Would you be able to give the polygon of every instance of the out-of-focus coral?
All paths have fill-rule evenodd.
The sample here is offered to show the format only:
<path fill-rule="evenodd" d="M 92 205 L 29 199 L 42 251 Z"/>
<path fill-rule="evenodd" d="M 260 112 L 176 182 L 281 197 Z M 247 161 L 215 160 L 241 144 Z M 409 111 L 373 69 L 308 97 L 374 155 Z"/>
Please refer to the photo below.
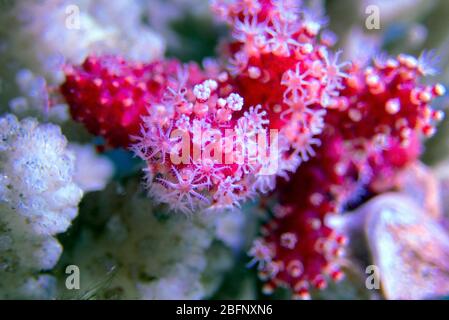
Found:
<path fill-rule="evenodd" d="M 433 174 L 437 177 L 438 181 L 438 187 L 439 193 L 436 194 L 439 198 L 441 205 L 441 212 L 443 216 L 447 219 L 449 219 L 449 161 L 448 160 L 444 161 L 440 161 L 433 169 Z"/>
<path fill-rule="evenodd" d="M 105 225 L 100 231 L 98 227 L 86 228 L 82 231 L 73 251 L 66 253 L 63 261 L 64 265 L 71 264 L 80 267 L 81 281 L 80 296 L 93 291 L 92 298 L 151 299 L 200 299 L 211 295 L 220 283 L 222 273 L 232 264 L 232 253 L 222 243 L 214 242 L 215 235 L 222 218 L 214 215 L 189 217 L 168 215 L 153 205 L 136 187 L 136 183 L 131 183 L 121 192 L 117 193 L 113 187 L 103 192 L 99 199 L 95 198 L 94 209 L 89 215 L 104 216 Z M 71 294 L 62 289 L 62 297 Z M 110 277 L 110 279 L 98 285 L 103 280 Z"/>
<path fill-rule="evenodd" d="M 47 124 L 40 125 L 36 120 L 28 118 L 19 122 L 13 115 L 6 115 L 0 118 L 0 262 L 0 296 L 8 298 L 21 297 L 48 297 L 55 283 L 51 277 L 38 274 L 42 271 L 53 269 L 63 249 L 54 236 L 67 230 L 78 211 L 78 205 L 83 193 L 73 180 L 75 160 L 73 154 L 67 150 L 67 143 L 58 126 Z"/>
<path fill-rule="evenodd" d="M 396 183 L 395 187 L 391 189 L 394 190 L 399 191 L 403 194 L 408 196 L 414 200 L 416 204 L 420 206 L 426 213 L 428 215 L 439 221 L 442 221 L 444 208 L 447 208 L 443 204 L 444 199 L 443 197 L 444 189 L 442 186 L 444 178 L 438 174 L 438 172 L 427 166 L 419 161 L 416 161 L 398 172 L 395 177 Z"/>
<path fill-rule="evenodd" d="M 70 143 L 68 148 L 75 156 L 75 165 L 74 180 L 77 185 L 85 192 L 99 191 L 104 189 L 114 173 L 114 167 L 112 162 L 104 156 L 99 155 L 93 145 L 81 145 L 74 143 Z"/>
<path fill-rule="evenodd" d="M 14 31 L 6 33 L 1 45 L 3 53 L 2 61 L 8 69 L 0 73 L 3 82 L 9 82 L 8 91 L 4 96 L 10 99 L 9 103 L 10 111 L 21 117 L 32 116 L 61 124 L 67 120 L 67 107 L 56 95 L 51 99 L 42 93 L 65 80 L 62 66 L 66 63 L 80 63 L 90 54 L 110 53 L 119 54 L 129 59 L 149 62 L 162 56 L 165 49 L 165 42 L 148 25 L 142 22 L 143 8 L 138 0 L 128 1 L 96 1 L 86 0 L 72 1 L 49 0 L 41 1 L 33 0 L 31 1 L 18 1 L 1 17 L 3 24 L 14 25 Z M 16 73 L 17 88 L 13 85 L 14 81 L 13 73 Z M 64 132 L 73 132 L 72 127 L 64 128 Z"/>
<path fill-rule="evenodd" d="M 343 215 L 331 217 L 328 222 L 333 228 L 348 235 L 350 240 L 345 265 L 355 266 L 355 270 L 365 274 L 364 280 L 372 293 L 383 293 L 383 298 L 394 299 L 417 299 L 437 297 L 446 293 L 448 284 L 447 271 L 448 265 L 444 260 L 448 252 L 447 220 L 442 211 L 445 207 L 444 200 L 444 188 L 441 188 L 438 181 L 441 177 L 439 170 L 433 171 L 421 163 L 417 162 L 409 165 L 397 174 L 394 193 L 379 195 L 356 209 Z M 435 288 L 438 282 L 439 289 Z"/>
<path fill-rule="evenodd" d="M 376 280 L 380 282 L 384 296 L 389 299 L 418 299 L 433 298 L 447 294 L 449 290 L 449 279 L 448 275 L 449 267 L 449 237 L 446 229 L 441 225 L 439 221 L 430 215 L 410 197 L 399 193 L 392 193 L 378 196 L 344 218 L 346 227 L 357 228 L 363 229 L 372 257 L 372 264 L 376 267 L 374 276 Z"/>
<path fill-rule="evenodd" d="M 51 105 L 47 82 L 44 77 L 39 76 L 28 69 L 22 69 L 17 72 L 15 80 L 20 92 L 20 96 L 18 96 L 9 101 L 9 108 L 11 112 L 20 117 L 33 117 L 40 118 L 57 123 L 63 123 L 69 119 L 68 109 L 65 103 Z"/>
<path fill-rule="evenodd" d="M 263 232 L 263 239 L 255 242 L 251 255 L 260 262 L 261 278 L 269 280 L 266 289 L 268 293 L 278 286 L 287 286 L 293 289 L 298 297 L 307 297 L 309 282 L 319 288 L 325 287 L 327 275 L 338 281 L 342 275 L 338 266 L 345 239 L 326 225 L 326 218 L 332 213 L 341 213 L 347 205 L 359 201 L 358 197 L 367 192 L 383 192 L 395 187 L 395 177 L 401 169 L 417 160 L 421 151 L 416 134 L 433 135 L 435 123 L 442 119 L 442 112 L 429 109 L 431 100 L 445 93 L 442 85 L 424 86 L 419 83 L 419 78 L 426 73 L 426 65 L 409 56 L 400 56 L 396 59 L 377 60 L 372 67 L 368 67 L 362 72 L 355 63 L 344 83 L 344 88 L 334 107 L 330 108 L 324 122 L 328 125 L 321 137 L 322 145 L 317 151 L 317 156 L 299 168 L 289 183 L 278 189 L 281 206 L 275 210 L 273 220 L 268 222 Z M 302 194 L 298 195 L 298 190 L 302 190 Z"/>
<path fill-rule="evenodd" d="M 142 13 L 138 1 L 97 1 L 83 0 L 79 1 L 59 0 L 47 0 L 43 1 L 20 1 L 15 5 L 12 14 L 17 20 L 19 32 L 12 33 L 11 48 L 17 53 L 24 63 L 34 62 L 35 72 L 43 73 L 50 80 L 55 80 L 59 82 L 63 79 L 60 67 L 63 62 L 78 63 L 83 61 L 89 53 L 113 53 L 122 55 L 130 59 L 137 59 L 143 61 L 149 61 L 161 56 L 164 50 L 163 40 L 148 27 L 141 23 L 140 17 Z"/>

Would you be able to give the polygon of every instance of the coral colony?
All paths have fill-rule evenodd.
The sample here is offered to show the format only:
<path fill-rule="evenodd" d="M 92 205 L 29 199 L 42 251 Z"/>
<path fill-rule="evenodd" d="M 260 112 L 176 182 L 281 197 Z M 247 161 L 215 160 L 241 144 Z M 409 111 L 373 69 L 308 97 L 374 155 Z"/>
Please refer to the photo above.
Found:
<path fill-rule="evenodd" d="M 442 118 L 441 112 L 431 110 L 430 104 L 434 98 L 445 93 L 441 84 L 430 87 L 420 85 L 418 80 L 428 72 L 423 62 L 409 56 L 375 59 L 371 67 L 339 62 L 340 52 L 333 53 L 328 42 L 319 39 L 321 23 L 289 1 L 252 1 L 243 3 L 215 1 L 212 5 L 214 12 L 231 26 L 233 39 L 226 45 L 224 59 L 227 63 L 221 71 L 220 65 L 207 66 L 203 72 L 196 64 L 182 65 L 176 61 L 165 61 L 148 64 L 127 62 L 117 57 L 90 57 L 79 67 L 67 67 L 66 72 L 67 79 L 61 89 L 70 106 L 73 117 L 84 124 L 92 133 L 103 136 L 113 146 L 128 147 L 147 163 L 146 182 L 151 196 L 170 205 L 173 210 L 189 212 L 207 208 L 237 206 L 260 191 L 267 192 L 275 187 L 274 175 L 283 176 L 276 191 L 280 200 L 273 217 L 262 230 L 262 238 L 256 240 L 250 254 L 258 264 L 261 278 L 267 282 L 263 290 L 268 293 L 281 284 L 292 288 L 296 297 L 307 298 L 310 284 L 318 288 L 325 288 L 327 274 L 335 281 L 343 277 L 337 262 L 347 238 L 326 226 L 326 216 L 339 212 L 356 195 L 367 189 L 377 192 L 390 189 L 394 171 L 419 156 L 418 134 L 433 135 L 435 122 Z M 277 162 L 277 171 L 269 177 L 260 172 L 267 164 L 251 157 L 252 136 L 265 134 L 266 129 L 277 129 L 282 143 L 277 155 L 271 155 Z M 210 156 L 189 157 L 186 162 L 173 161 L 174 156 L 179 156 L 186 145 L 188 151 L 213 149 Z M 245 158 L 240 162 L 223 162 L 221 151 Z M 236 134 L 226 137 L 229 141 L 222 142 L 225 129 L 231 129 Z M 185 136 L 192 137 L 187 144 L 183 141 Z"/>
<path fill-rule="evenodd" d="M 270 293 L 279 285 L 291 288 L 296 298 L 308 298 L 310 285 L 324 289 L 328 278 L 339 280 L 343 275 L 338 263 L 348 238 L 327 226 L 325 218 L 338 213 L 364 192 L 379 193 L 393 188 L 395 172 L 420 156 L 420 136 L 431 137 L 435 131 L 435 125 L 444 115 L 430 108 L 433 99 L 444 94 L 443 85 L 424 86 L 419 82 L 429 71 L 425 61 L 406 55 L 395 57 L 376 57 L 370 65 L 360 65 L 358 61 L 340 62 L 340 51 L 333 51 L 333 40 L 322 36 L 323 20 L 299 6 L 297 1 L 212 1 L 212 11 L 231 27 L 232 37 L 223 44 L 220 59 L 206 64 L 203 69 L 194 63 L 184 64 L 174 60 L 165 60 L 148 64 L 141 62 L 134 63 L 115 56 L 89 56 L 81 66 L 68 66 L 65 70 L 67 79 L 61 87 L 74 119 L 82 123 L 94 134 L 103 136 L 109 145 L 128 148 L 147 163 L 145 181 L 150 196 L 177 211 L 192 213 L 202 209 L 214 209 L 238 206 L 247 199 L 263 194 L 279 198 L 279 204 L 272 208 L 273 217 L 261 230 L 261 237 L 255 241 L 249 253 L 257 264 L 261 279 L 266 282 L 263 292 Z M 269 130 L 279 133 L 276 139 L 268 139 Z M 276 163 L 275 170 L 263 171 L 272 161 Z M 255 150 L 259 140 L 265 143 L 264 149 Z M 178 160 L 186 150 L 189 156 Z M 268 158 L 259 157 L 265 152 L 269 154 Z"/>
<path fill-rule="evenodd" d="M 343 262 L 349 236 L 329 223 L 330 219 L 360 205 L 367 199 L 398 188 L 399 172 L 420 158 L 424 139 L 434 135 L 436 124 L 444 118 L 443 112 L 430 107 L 435 99 L 446 94 L 442 84 L 424 85 L 423 78 L 434 73 L 427 54 L 417 58 L 404 54 L 393 57 L 380 53 L 368 60 L 344 61 L 342 52 L 334 47 L 336 40 L 332 32 L 326 29 L 326 18 L 293 0 L 210 0 L 211 11 L 218 21 L 228 26 L 229 36 L 219 44 L 219 57 L 206 59 L 202 65 L 193 62 L 183 63 L 173 58 L 157 58 L 156 46 L 150 60 L 141 42 L 131 55 L 114 51 L 91 51 L 80 64 L 69 59 L 57 72 L 63 71 L 62 81 L 47 86 L 51 109 L 67 102 L 72 120 L 80 123 L 93 135 L 101 137 L 103 145 L 98 150 L 125 149 L 143 162 L 143 185 L 150 199 L 168 210 L 174 218 L 165 224 L 152 216 L 146 199 L 133 195 L 131 202 L 109 210 L 119 213 L 109 220 L 106 235 L 96 238 L 86 231 L 84 243 L 76 247 L 73 256 L 85 261 L 96 255 L 110 257 L 112 250 L 120 265 L 146 270 L 145 277 L 129 279 L 126 286 L 139 291 L 127 297 L 161 298 L 203 298 L 207 289 L 200 283 L 201 274 L 213 259 L 205 257 L 213 241 L 209 229 L 212 224 L 219 230 L 225 219 L 205 223 L 197 217 L 203 212 L 220 217 L 239 209 L 249 200 L 257 200 L 266 218 L 249 250 L 249 266 L 257 270 L 265 294 L 271 294 L 280 286 L 291 290 L 293 299 L 308 299 L 313 288 L 324 289 L 329 281 L 339 281 L 344 277 Z M 3 226 L 10 226 L 11 232 L 31 223 L 33 231 L 19 241 L 34 241 L 34 252 L 29 261 L 22 261 L 16 255 L 7 256 L 8 263 L 27 264 L 25 273 L 54 268 L 63 249 L 54 236 L 66 230 L 77 213 L 77 206 L 84 192 L 103 189 L 112 170 L 109 164 L 100 161 L 89 147 L 69 146 L 57 126 L 28 119 L 20 121 L 10 114 L 0 118 L 1 198 L 10 214 L 0 220 L 0 252 L 3 244 L 1 233 Z M 180 240 L 175 266 L 166 266 L 172 259 L 160 252 L 160 270 L 148 268 L 145 263 L 167 243 L 175 242 L 174 237 Z M 73 152 L 85 152 L 79 158 L 86 163 L 96 160 L 101 172 L 91 174 L 99 179 L 76 174 Z M 11 277 L 11 286 L 25 288 L 38 285 L 30 280 L 18 282 Z M 95 240 L 101 248 L 94 254 L 82 248 Z M 164 280 L 147 285 L 141 278 L 154 278 L 154 274 Z M 133 194 L 138 192 L 131 182 L 124 188 Z M 131 251 L 140 252 L 139 258 L 128 258 Z M 191 276 L 196 279 L 194 284 L 185 282 Z M 180 280 L 174 276 L 179 273 L 187 276 Z M 142 246 L 151 237 L 151 245 Z M 187 214 L 189 219 L 178 219 Z"/>

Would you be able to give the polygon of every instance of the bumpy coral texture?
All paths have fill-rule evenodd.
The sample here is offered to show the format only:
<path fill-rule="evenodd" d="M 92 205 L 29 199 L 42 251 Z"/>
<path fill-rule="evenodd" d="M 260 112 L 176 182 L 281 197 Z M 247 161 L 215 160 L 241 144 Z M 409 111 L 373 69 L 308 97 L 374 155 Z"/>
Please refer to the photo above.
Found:
<path fill-rule="evenodd" d="M 3 24 L 12 28 L 14 32 L 5 33 L 5 46 L 2 54 L 13 70 L 13 75 L 18 67 L 22 68 L 16 74 L 16 81 L 21 95 L 10 101 L 10 110 L 21 118 L 30 116 L 62 124 L 66 122 L 69 118 L 67 105 L 54 96 L 49 100 L 47 89 L 64 82 L 64 72 L 61 66 L 65 63 L 81 63 L 92 52 L 100 53 L 119 54 L 133 61 L 139 60 L 149 62 L 161 57 L 165 50 L 165 42 L 140 18 L 146 14 L 146 5 L 137 0 L 118 0 L 114 1 L 94 0 L 72 1 L 68 0 L 32 0 L 11 2 L 11 6 L 2 11 Z M 64 131 L 67 135 L 69 126 L 65 126 Z M 126 10 L 126 15 L 121 14 Z"/>
<path fill-rule="evenodd" d="M 315 155 L 314 148 L 321 142 L 315 137 L 323 131 L 325 110 L 334 101 L 345 75 L 341 69 L 346 64 L 338 62 L 339 53 L 333 55 L 328 49 L 329 42 L 317 40 L 320 24 L 311 17 L 300 19 L 298 8 L 289 3 L 264 1 L 253 8 L 248 3 L 242 6 L 215 2 L 212 7 L 232 24 L 234 41 L 227 46 L 231 55 L 229 68 L 221 72 L 217 65 L 208 63 L 205 72 L 179 65 L 176 70 L 167 71 L 176 63 L 161 62 L 150 65 L 132 64 L 113 57 L 90 58 L 80 67 L 66 69 L 67 80 L 61 89 L 70 106 L 74 118 L 84 123 L 93 133 L 103 135 L 112 146 L 128 146 L 132 137 L 138 141 L 131 147 L 136 154 L 148 162 L 147 180 L 154 180 L 153 175 L 161 174 L 150 187 L 150 193 L 163 202 L 172 204 L 172 208 L 184 212 L 207 208 L 217 208 L 234 206 L 255 195 L 255 191 L 268 192 L 274 188 L 276 175 L 286 177 L 311 156 Z M 275 129 L 279 134 L 276 146 L 270 154 L 270 159 L 265 161 L 259 156 L 253 156 L 257 143 L 253 137 L 260 136 L 270 145 L 265 129 Z M 171 159 L 179 153 L 179 136 L 173 137 L 174 128 L 180 136 L 194 136 L 185 148 L 193 151 L 193 156 L 180 166 Z M 234 146 L 232 155 L 244 161 L 226 162 L 228 151 L 217 157 L 217 151 L 211 156 L 202 154 L 221 143 L 221 149 L 227 142 Z M 235 131 L 233 138 L 217 142 L 217 136 L 224 137 L 227 129 Z M 196 155 L 194 150 L 199 150 L 202 155 Z M 140 135 L 135 135 L 140 125 Z M 198 137 L 197 132 L 207 133 Z"/>
<path fill-rule="evenodd" d="M 334 53 L 329 50 L 331 43 L 325 38 L 318 38 L 322 27 L 320 16 L 315 18 L 315 13 L 302 9 L 298 1 L 277 1 L 264 0 L 260 1 L 212 1 L 212 8 L 221 17 L 230 24 L 232 31 L 232 40 L 224 47 L 228 49 L 228 69 L 237 90 L 249 105 L 260 104 L 268 114 L 270 128 L 277 129 L 287 140 L 293 152 L 291 156 L 298 163 L 305 161 L 315 154 L 314 148 L 320 144 L 316 137 L 322 132 L 324 125 L 323 120 L 327 108 L 333 105 L 346 75 L 342 69 L 348 64 L 339 62 L 340 52 Z"/>
<path fill-rule="evenodd" d="M 59 233 L 66 231 L 70 224 L 77 214 L 78 204 L 82 196 L 82 191 L 72 180 L 74 169 L 74 157 L 66 148 L 67 143 L 58 126 L 49 124 L 39 125 L 36 120 L 29 118 L 19 122 L 13 115 L 7 115 L 0 118 L 0 258 L 0 286 L 6 297 L 32 297 L 34 290 L 27 291 L 29 287 L 36 286 L 36 290 L 48 287 L 48 292 L 54 284 L 50 276 L 39 275 L 40 271 L 48 270 L 54 267 L 62 251 L 62 247 L 54 236 Z"/>
<path fill-rule="evenodd" d="M 339 62 L 340 52 L 331 51 L 336 39 L 323 30 L 326 19 L 302 6 L 299 1 L 279 0 L 213 0 L 212 10 L 231 27 L 232 37 L 221 44 L 223 66 L 216 62 L 208 62 L 203 70 L 193 65 L 184 66 L 174 61 L 157 62 L 152 65 L 132 64 L 115 57 L 90 57 L 82 67 L 67 68 L 67 80 L 61 89 L 70 105 L 73 116 L 88 127 L 92 133 L 102 135 L 111 145 L 129 147 L 149 165 L 145 171 L 150 193 L 162 202 L 169 203 L 172 209 L 185 212 L 236 205 L 260 192 L 267 193 L 279 186 L 275 193 L 280 202 L 273 210 L 273 218 L 263 227 L 261 238 L 256 240 L 250 254 L 257 263 L 267 294 L 279 286 L 287 286 L 299 298 L 308 298 L 310 283 L 319 288 L 325 287 L 328 276 L 337 280 L 341 278 L 340 261 L 346 239 L 326 225 L 327 216 L 341 212 L 347 206 L 358 202 L 364 194 L 381 192 L 395 188 L 395 173 L 417 159 L 421 151 L 421 138 L 431 136 L 443 114 L 430 108 L 433 99 L 445 93 L 442 85 L 426 86 L 421 84 L 421 77 L 433 73 L 425 56 L 418 59 L 403 54 L 395 58 L 377 57 L 369 67 L 359 62 Z M 233 129 L 241 156 L 242 149 L 255 149 L 254 136 L 263 136 L 268 140 L 268 129 L 278 132 L 277 149 L 267 162 L 247 158 L 243 163 L 223 164 L 210 159 L 179 164 L 172 159 L 182 153 L 179 143 L 183 136 L 189 136 L 186 150 L 206 150 L 218 142 L 212 133 L 198 139 L 194 134 L 199 131 L 222 134 L 227 129 Z M 265 170 L 274 162 L 276 166 L 268 175 Z M 174 130 L 182 134 L 173 137 Z"/>
<path fill-rule="evenodd" d="M 200 299 L 210 295 L 221 281 L 220 272 L 229 266 L 233 255 L 222 245 L 212 244 L 215 238 L 215 225 L 220 222 L 221 217 L 215 215 L 208 218 L 196 216 L 191 218 L 169 215 L 156 211 L 151 200 L 145 197 L 134 184 L 130 184 L 118 195 L 115 188 L 106 189 L 87 212 L 91 218 L 95 216 L 105 216 L 104 232 L 99 236 L 96 228 L 90 229 L 86 224 L 73 251 L 66 255 L 63 261 L 66 264 L 75 264 L 79 266 L 81 274 L 80 295 L 106 299 Z M 74 292 L 64 291 L 68 296 Z"/>
<path fill-rule="evenodd" d="M 299 168 L 291 180 L 278 188 L 281 205 L 274 210 L 274 217 L 263 229 L 263 237 L 255 242 L 250 254 L 259 262 L 260 276 L 268 281 L 264 289 L 268 292 L 281 285 L 292 288 L 297 298 L 308 297 L 310 283 L 319 288 L 325 287 L 327 278 L 339 279 L 343 276 L 339 266 L 346 238 L 327 226 L 326 221 L 330 214 L 341 213 L 347 205 L 359 201 L 360 196 L 369 193 L 373 194 L 393 189 L 396 185 L 395 176 L 400 170 L 418 159 L 421 149 L 418 135 L 432 136 L 435 123 L 443 117 L 442 113 L 431 109 L 430 104 L 434 98 L 445 93 L 441 85 L 425 86 L 418 83 L 426 71 L 421 61 L 409 56 L 401 55 L 395 59 L 389 58 L 375 61 L 373 65 L 365 68 L 354 67 L 348 71 L 349 76 L 344 82 L 344 88 L 334 108 L 330 109 L 325 119 L 326 127 L 321 137 L 322 145 L 317 151 L 317 156 Z"/>
<path fill-rule="evenodd" d="M 47 83 L 44 77 L 38 75 L 27 69 L 22 69 L 17 72 L 15 81 L 19 89 L 21 95 L 10 100 L 9 103 L 9 108 L 13 113 L 21 118 L 29 117 L 44 118 L 59 123 L 66 121 L 70 118 L 66 104 L 61 104 L 51 103 Z M 50 103 L 53 106 L 50 108 Z"/>
<path fill-rule="evenodd" d="M 243 113 L 244 99 L 233 91 L 226 74 L 216 74 L 216 65 L 212 63 L 203 72 L 195 63 L 184 65 L 176 61 L 169 60 L 150 64 L 130 63 L 116 57 L 89 57 L 81 67 L 68 67 L 66 71 L 67 79 L 60 89 L 70 106 L 73 117 L 84 124 L 92 133 L 103 136 L 111 146 L 129 147 L 135 154 L 147 162 L 148 166 L 145 171 L 150 194 L 158 201 L 169 204 L 172 209 L 184 212 L 192 212 L 207 208 L 217 208 L 237 206 L 260 190 L 266 191 L 267 178 L 271 180 L 272 173 L 280 173 L 277 167 L 270 167 L 279 157 L 279 151 L 270 145 L 271 138 L 266 130 L 266 112 L 259 106 L 252 106 Z M 258 145 L 267 145 L 259 152 Z"/>

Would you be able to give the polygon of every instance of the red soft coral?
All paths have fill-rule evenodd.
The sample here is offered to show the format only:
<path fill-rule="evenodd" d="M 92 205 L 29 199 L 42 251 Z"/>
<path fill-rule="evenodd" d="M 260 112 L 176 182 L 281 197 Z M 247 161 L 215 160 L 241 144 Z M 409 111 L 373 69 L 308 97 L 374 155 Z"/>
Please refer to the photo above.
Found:
<path fill-rule="evenodd" d="M 434 131 L 434 123 L 442 118 L 441 112 L 430 110 L 430 104 L 434 98 L 445 93 L 442 85 L 424 86 L 419 83 L 423 73 L 417 61 L 410 57 L 401 55 L 396 59 L 389 59 L 382 63 L 376 61 L 373 67 L 368 67 L 362 70 L 355 65 L 348 72 L 350 76 L 344 81 L 344 88 L 325 118 L 326 127 L 321 137 L 322 144 L 314 158 L 301 166 L 288 183 L 279 185 L 278 191 L 281 209 L 263 229 L 263 238 L 257 240 L 250 253 L 259 263 L 260 276 L 268 281 L 265 289 L 269 291 L 280 285 L 293 289 L 295 296 L 303 298 L 308 296 L 309 282 L 319 288 L 324 287 L 328 276 L 338 280 L 342 275 L 339 265 L 345 237 L 337 234 L 327 226 L 326 222 L 329 215 L 342 212 L 347 204 L 357 202 L 359 195 L 369 190 L 375 193 L 389 190 L 395 186 L 395 176 L 400 170 L 418 159 L 421 149 L 418 134 L 429 135 Z M 261 257 L 260 252 L 267 253 Z"/>
<path fill-rule="evenodd" d="M 279 130 L 281 136 L 286 139 L 297 164 L 307 160 L 314 155 L 314 150 L 319 144 L 318 137 L 324 126 L 323 119 L 327 108 L 332 105 L 346 75 L 343 69 L 347 64 L 338 62 L 340 53 L 332 53 L 328 47 L 329 43 L 319 39 L 318 35 L 323 25 L 323 20 L 303 8 L 296 1 L 264 1 L 213 1 L 212 7 L 216 13 L 229 23 L 232 30 L 232 40 L 223 48 L 228 48 L 226 57 L 229 61 L 228 68 L 234 86 L 249 105 L 260 104 L 269 116 L 269 128 Z"/>
<path fill-rule="evenodd" d="M 110 146 L 129 148 L 147 163 L 145 177 L 150 193 L 157 201 L 169 204 L 172 209 L 183 212 L 193 212 L 208 208 L 219 208 L 236 206 L 259 191 L 273 188 L 272 181 L 278 170 L 277 162 L 280 156 L 277 137 L 266 130 L 267 123 L 266 114 L 259 106 L 244 107 L 244 99 L 236 93 L 226 77 L 216 72 L 212 64 L 204 71 L 195 64 L 182 64 L 173 59 L 149 64 L 129 63 L 115 56 L 88 57 L 81 67 L 66 67 L 66 81 L 60 88 L 69 105 L 74 119 L 84 124 L 91 133 L 104 137 Z"/>
<path fill-rule="evenodd" d="M 81 66 L 65 66 L 66 81 L 61 85 L 61 91 L 69 105 L 72 116 L 75 120 L 81 122 L 92 134 L 99 135 L 105 138 L 109 145 L 116 147 L 130 147 L 130 135 L 139 133 L 141 123 L 141 117 L 147 114 L 148 102 L 160 98 L 169 81 L 169 76 L 176 72 L 181 64 L 175 60 L 162 61 L 146 64 L 126 61 L 120 57 L 112 56 L 89 56 Z M 200 79 L 202 75 L 199 69 L 195 64 L 191 64 L 189 67 Z"/>

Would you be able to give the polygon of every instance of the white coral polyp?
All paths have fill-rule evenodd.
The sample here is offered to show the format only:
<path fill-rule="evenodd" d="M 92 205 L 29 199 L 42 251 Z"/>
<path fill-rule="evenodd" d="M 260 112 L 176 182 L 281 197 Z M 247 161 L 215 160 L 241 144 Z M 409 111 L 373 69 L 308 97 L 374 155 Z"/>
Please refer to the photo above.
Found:
<path fill-rule="evenodd" d="M 75 161 L 73 154 L 66 149 L 67 143 L 58 126 L 50 124 L 40 124 L 34 119 L 28 118 L 19 122 L 15 116 L 7 115 L 0 118 L 0 289 L 4 287 L 8 290 L 0 290 L 4 294 L 15 296 L 11 292 L 12 288 L 17 288 L 29 280 L 29 276 L 33 273 L 53 268 L 57 262 L 62 251 L 62 247 L 54 237 L 57 234 L 66 231 L 77 214 L 77 207 L 83 193 L 81 189 L 72 181 Z"/>

